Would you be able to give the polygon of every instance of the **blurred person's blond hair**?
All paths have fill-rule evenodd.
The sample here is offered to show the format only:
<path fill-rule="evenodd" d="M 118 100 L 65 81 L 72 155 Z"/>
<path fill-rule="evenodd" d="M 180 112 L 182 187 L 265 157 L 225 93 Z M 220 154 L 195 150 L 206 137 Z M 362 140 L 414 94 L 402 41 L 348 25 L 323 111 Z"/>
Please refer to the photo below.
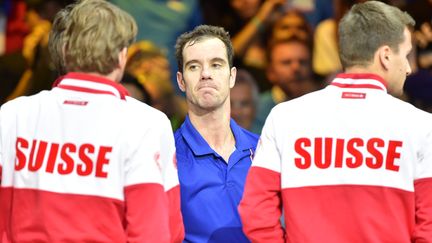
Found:
<path fill-rule="evenodd" d="M 67 30 L 67 24 L 71 22 L 67 20 L 69 15 L 75 4 L 70 4 L 61 10 L 57 13 L 53 22 L 51 30 L 49 37 L 48 46 L 50 54 L 51 59 L 55 69 L 62 75 L 66 73 L 64 61 L 63 49 L 67 39 L 64 32 Z"/>
<path fill-rule="evenodd" d="M 148 90 L 153 97 L 169 96 L 174 95 L 174 89 L 170 79 L 170 75 L 169 62 L 167 58 L 165 50 L 156 46 L 152 41 L 144 40 L 135 43 L 130 46 L 128 54 L 128 60 L 126 70 L 128 73 L 137 78 L 140 83 Z"/>
<path fill-rule="evenodd" d="M 65 67 L 68 72 L 94 72 L 105 75 L 111 73 L 119 64 L 119 53 L 133 42 L 137 33 L 137 28 L 135 20 L 127 13 L 109 2 L 102 0 L 82 0 L 77 3 L 75 7 L 71 10 L 68 17 L 64 23 L 67 27 L 64 33 L 66 37 L 65 42 Z"/>
<path fill-rule="evenodd" d="M 126 68 L 126 72 L 135 77 L 145 88 L 149 93 L 151 97 L 153 107 L 162 111 L 168 116 L 171 122 L 173 129 L 177 129 L 183 121 L 187 111 L 187 106 L 184 98 L 176 95 L 173 85 L 170 79 L 170 75 L 171 73 L 167 56 L 166 50 L 157 46 L 153 42 L 146 40 L 142 40 L 131 45 L 128 54 L 128 59 Z"/>

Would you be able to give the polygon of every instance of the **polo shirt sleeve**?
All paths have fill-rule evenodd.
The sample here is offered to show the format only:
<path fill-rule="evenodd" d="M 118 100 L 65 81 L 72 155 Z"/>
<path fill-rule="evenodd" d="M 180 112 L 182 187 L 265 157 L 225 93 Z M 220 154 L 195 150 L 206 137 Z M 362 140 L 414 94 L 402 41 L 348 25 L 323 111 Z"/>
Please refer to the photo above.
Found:
<path fill-rule="evenodd" d="M 243 230 L 249 239 L 253 242 L 284 242 L 284 233 L 280 222 L 281 212 L 281 178 L 280 174 L 281 170 L 281 156 L 277 146 L 274 119 L 278 119 L 272 110 L 264 126 L 262 134 L 258 143 L 257 150 L 247 177 L 244 194 L 239 207 L 239 211 L 243 226 Z"/>
<path fill-rule="evenodd" d="M 416 216 L 416 226 L 414 232 L 414 238 L 413 242 L 429 242 L 432 238 L 432 129 L 429 128 L 429 131 L 427 132 L 422 146 L 420 151 L 417 156 L 418 156 L 418 160 L 415 172 L 416 173 L 415 177 L 414 186 L 415 194 Z M 429 127 L 432 123 L 432 119 L 429 119 Z"/>

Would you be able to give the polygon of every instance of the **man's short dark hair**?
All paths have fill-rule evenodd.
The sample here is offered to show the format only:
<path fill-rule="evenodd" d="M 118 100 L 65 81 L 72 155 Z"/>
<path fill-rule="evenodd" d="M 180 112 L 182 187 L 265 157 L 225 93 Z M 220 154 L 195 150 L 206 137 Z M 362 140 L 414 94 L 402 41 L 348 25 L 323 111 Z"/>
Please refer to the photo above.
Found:
<path fill-rule="evenodd" d="M 183 72 L 183 50 L 186 45 L 192 45 L 197 42 L 204 39 L 211 38 L 217 38 L 221 40 L 224 44 L 226 48 L 227 53 L 227 57 L 230 68 L 233 67 L 233 59 L 234 53 L 232 44 L 230 38 L 229 33 L 221 27 L 206 25 L 200 25 L 193 30 L 189 32 L 184 33 L 178 37 L 175 46 L 175 51 L 178 67 L 178 72 Z"/>

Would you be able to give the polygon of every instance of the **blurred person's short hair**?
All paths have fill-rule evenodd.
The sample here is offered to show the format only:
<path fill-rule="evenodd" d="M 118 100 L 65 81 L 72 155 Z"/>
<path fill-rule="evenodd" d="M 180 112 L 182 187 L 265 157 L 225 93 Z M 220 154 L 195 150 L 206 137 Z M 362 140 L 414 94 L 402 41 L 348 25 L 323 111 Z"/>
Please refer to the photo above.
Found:
<path fill-rule="evenodd" d="M 299 43 L 305 46 L 309 51 L 310 62 L 311 60 L 312 62 L 312 46 L 311 42 L 306 39 L 300 37 L 296 35 L 292 35 L 294 36 L 289 36 L 282 38 L 273 38 L 268 44 L 266 50 L 266 55 L 267 63 L 271 63 L 272 60 L 273 50 L 275 47 L 282 44 Z"/>
<path fill-rule="evenodd" d="M 307 42 L 312 43 L 313 33 L 312 29 L 305 16 L 303 13 L 296 9 L 289 9 L 279 14 L 274 18 L 270 21 L 269 28 L 265 32 L 265 44 L 268 45 L 272 40 L 277 39 L 290 38 L 292 37 L 301 39 Z M 300 22 L 290 21 L 286 21 L 287 18 L 297 18 Z"/>
<path fill-rule="evenodd" d="M 128 53 L 128 58 L 127 69 L 131 71 L 135 69 L 141 63 L 150 59 L 159 57 L 167 59 L 167 54 L 165 49 L 160 48 L 153 43 L 152 41 L 146 40 L 141 40 L 143 41 L 136 42 L 132 44 L 129 48 Z"/>

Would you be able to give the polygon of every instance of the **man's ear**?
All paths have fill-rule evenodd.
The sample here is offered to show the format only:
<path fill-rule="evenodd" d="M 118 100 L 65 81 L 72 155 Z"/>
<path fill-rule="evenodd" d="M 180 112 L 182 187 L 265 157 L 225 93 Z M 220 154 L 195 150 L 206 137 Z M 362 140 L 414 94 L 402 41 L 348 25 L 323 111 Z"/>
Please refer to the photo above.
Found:
<path fill-rule="evenodd" d="M 230 88 L 233 88 L 235 84 L 237 70 L 236 67 L 232 67 L 230 71 Z"/>
<path fill-rule="evenodd" d="M 183 74 L 181 72 L 177 72 L 176 74 L 177 82 L 179 87 L 182 92 L 185 92 L 186 89 L 185 84 L 183 77 Z"/>
<path fill-rule="evenodd" d="M 123 70 L 125 68 L 127 61 L 127 49 L 125 46 L 119 53 L 118 57 L 119 59 L 119 67 Z"/>
<path fill-rule="evenodd" d="M 377 50 L 377 53 L 379 61 L 384 69 L 387 70 L 390 68 L 390 65 L 392 57 L 393 52 L 389 46 L 386 45 L 381 47 Z"/>

